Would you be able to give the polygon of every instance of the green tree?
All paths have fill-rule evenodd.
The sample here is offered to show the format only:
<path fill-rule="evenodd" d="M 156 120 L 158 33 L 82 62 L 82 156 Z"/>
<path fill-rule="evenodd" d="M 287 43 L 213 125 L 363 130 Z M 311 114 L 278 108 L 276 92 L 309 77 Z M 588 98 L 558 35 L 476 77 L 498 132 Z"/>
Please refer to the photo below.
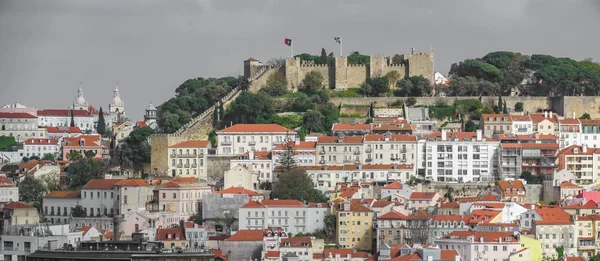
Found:
<path fill-rule="evenodd" d="M 54 162 L 55 162 L 55 158 L 53 154 L 51 153 L 45 153 L 42 158 L 42 160 L 48 160 Z"/>
<path fill-rule="evenodd" d="M 499 93 L 497 106 L 496 113 L 502 113 L 503 104 L 502 95 L 500 94 Z"/>
<path fill-rule="evenodd" d="M 90 158 L 95 158 L 97 154 L 97 152 L 93 150 L 88 150 L 84 151 L 84 154 L 85 158 L 92 159 Z"/>
<path fill-rule="evenodd" d="M 507 104 L 506 106 L 506 101 L 503 101 L 503 106 L 502 113 L 506 114 L 508 113 Z"/>
<path fill-rule="evenodd" d="M 395 70 L 391 70 L 393 71 L 388 72 L 385 76 L 387 79 L 390 86 L 389 87 L 390 89 L 394 87 L 398 82 L 401 78 L 401 76 L 399 72 Z"/>
<path fill-rule="evenodd" d="M 124 164 L 124 162 L 131 163 L 135 170 L 139 170 L 143 169 L 144 164 L 150 163 L 150 147 L 149 136 L 153 133 L 153 129 L 149 127 L 142 127 L 134 130 L 130 133 L 128 137 L 123 140 L 120 151 L 121 160 Z"/>
<path fill-rule="evenodd" d="M 472 121 L 470 120 L 466 122 L 465 125 L 464 131 L 467 132 L 473 132 L 477 130 L 478 129 L 476 124 Z"/>
<path fill-rule="evenodd" d="M 257 123 L 265 123 L 274 115 L 275 111 L 273 105 L 272 98 L 266 95 L 260 93 L 254 94 L 247 92 L 242 92 L 231 105 L 231 110 L 227 114 L 223 122 L 244 123 L 252 124 Z"/>
<path fill-rule="evenodd" d="M 74 217 L 86 217 L 87 215 L 84 208 L 80 205 L 78 203 L 75 207 L 71 208 L 71 216 Z"/>
<path fill-rule="evenodd" d="M 329 238 L 333 237 L 333 235 L 335 235 L 337 222 L 337 218 L 336 215 L 332 214 L 327 214 L 325 217 L 324 221 L 326 229 L 327 230 L 325 230 Z"/>
<path fill-rule="evenodd" d="M 311 101 L 315 104 L 325 104 L 329 102 L 330 100 L 330 96 L 327 91 L 323 90 L 319 90 L 321 91 L 317 91 L 312 97 L 311 95 Z"/>
<path fill-rule="evenodd" d="M 6 175 L 9 177 L 14 177 L 18 174 L 15 173 L 19 170 L 19 165 L 15 164 L 8 164 L 3 166 L 2 167 L 0 170 L 1 171 L 8 174 Z"/>
<path fill-rule="evenodd" d="M 405 104 L 407 105 L 405 106 L 411 107 L 415 105 L 416 105 L 417 101 L 415 97 L 411 97 L 407 98 Z"/>
<path fill-rule="evenodd" d="M 324 79 L 322 75 L 317 71 L 312 71 L 308 73 L 307 73 L 305 77 L 302 81 L 301 86 L 302 90 L 306 92 L 312 93 L 317 91 L 323 89 L 323 83 Z"/>
<path fill-rule="evenodd" d="M 297 97 L 294 100 L 291 106 L 291 111 L 296 112 L 305 112 L 309 110 L 314 109 L 315 105 L 312 101 L 306 94 L 302 93 Z"/>
<path fill-rule="evenodd" d="M 71 116 L 70 127 L 75 127 L 74 115 L 74 111 L 72 109 L 70 112 L 71 115 L 69 116 Z"/>
<path fill-rule="evenodd" d="M 363 84 L 361 84 L 361 89 L 363 93 L 367 96 L 372 97 L 380 97 L 385 96 L 388 91 L 389 91 L 389 87 L 388 78 L 384 77 L 376 77 L 374 78 L 367 78 Z"/>
<path fill-rule="evenodd" d="M 47 191 L 49 192 L 61 190 L 60 178 L 60 174 L 57 172 L 53 171 L 53 172 L 43 175 L 40 179 L 43 183 L 45 186 Z"/>
<path fill-rule="evenodd" d="M 404 55 L 395 54 L 392 58 L 392 63 L 395 64 L 403 64 L 404 62 Z"/>
<path fill-rule="evenodd" d="M 516 112 L 523 112 L 524 108 L 524 106 L 523 102 L 518 102 L 514 105 L 516 106 L 514 107 Z"/>
<path fill-rule="evenodd" d="M 349 64 L 369 64 L 370 62 L 370 56 L 368 55 L 363 55 L 361 54 L 357 51 L 353 51 L 347 58 L 348 65 Z"/>
<path fill-rule="evenodd" d="M 325 131 L 323 123 L 324 123 L 325 119 L 325 117 L 318 111 L 317 111 L 310 110 L 303 114 L 303 121 L 302 125 L 304 129 L 308 130 L 310 133 L 317 132 L 317 133 Z"/>
<path fill-rule="evenodd" d="M 225 213 L 225 215 L 222 221 L 226 228 L 228 233 L 229 233 L 233 230 L 231 230 L 232 227 L 238 219 L 232 214 L 230 213 Z"/>
<path fill-rule="evenodd" d="M 581 119 L 585 119 L 590 120 L 591 118 L 590 114 L 588 113 L 584 113 L 583 115 L 578 118 Z"/>
<path fill-rule="evenodd" d="M 396 94 L 398 96 L 413 96 L 415 97 L 430 96 L 432 92 L 433 88 L 430 81 L 422 76 L 414 76 L 412 77 L 406 77 L 397 83 L 399 90 Z"/>
<path fill-rule="evenodd" d="M 482 109 L 481 114 L 494 114 L 495 112 L 490 106 L 486 106 Z"/>
<path fill-rule="evenodd" d="M 69 161 L 76 161 L 82 159 L 83 157 L 81 153 L 78 151 L 72 150 L 67 153 L 66 156 Z"/>
<path fill-rule="evenodd" d="M 34 178 L 33 175 L 27 175 L 24 179 L 18 183 L 19 193 L 19 201 L 28 202 L 40 202 L 42 198 L 47 192 L 47 190 L 43 183 L 38 179 Z"/>
<path fill-rule="evenodd" d="M 496 67 L 483 61 L 479 60 L 468 59 L 458 63 L 451 64 L 451 68 L 449 73 L 450 77 L 461 77 L 472 76 L 479 79 L 483 79 L 492 82 L 496 82 L 500 80 L 501 75 L 501 71 Z"/>
<path fill-rule="evenodd" d="M 91 159 L 82 160 L 71 163 L 67 168 L 66 171 L 69 181 L 68 185 L 70 190 L 78 189 L 84 186 L 88 182 L 92 179 L 102 178 L 103 174 L 106 169 L 106 165 L 104 162 Z"/>
<path fill-rule="evenodd" d="M 219 103 L 219 120 L 223 120 L 223 119 L 225 112 L 223 107 L 223 103 L 221 100 Z"/>
<path fill-rule="evenodd" d="M 100 106 L 99 115 L 97 126 L 97 133 L 103 136 L 109 134 L 107 133 L 106 132 L 106 125 L 103 110 Z"/>
<path fill-rule="evenodd" d="M 330 131 L 333 124 L 338 122 L 339 116 L 339 110 L 337 106 L 330 102 L 325 104 L 319 105 L 317 109 L 321 114 L 324 118 L 322 123 L 324 131 Z"/>
<path fill-rule="evenodd" d="M 297 169 L 285 172 L 278 173 L 277 183 L 274 186 L 273 195 L 274 193 L 275 198 L 284 199 L 294 199 L 309 202 L 326 202 L 327 200 L 325 196 L 319 191 L 314 188 L 314 184 L 307 174 L 305 170 Z"/>
<path fill-rule="evenodd" d="M 277 72 L 275 73 L 270 75 L 268 79 L 267 80 L 265 87 L 264 87 L 260 90 L 271 96 L 280 96 L 284 94 L 288 93 L 287 83 L 284 72 Z"/>
<path fill-rule="evenodd" d="M 212 120 L 212 124 L 213 126 L 217 126 L 218 122 L 218 107 L 216 107 L 213 111 Z"/>
<path fill-rule="evenodd" d="M 188 221 L 191 221 L 197 224 L 202 225 L 204 221 L 203 218 L 202 214 L 200 211 L 193 214 L 193 215 L 189 217 Z"/>
<path fill-rule="evenodd" d="M 287 138 L 286 136 L 286 141 L 283 146 L 284 150 L 285 151 L 281 154 L 280 154 L 277 160 L 277 163 L 281 172 L 288 172 L 292 170 L 296 169 L 295 150 L 295 143 L 292 139 L 291 141 L 289 135 Z"/>
<path fill-rule="evenodd" d="M 321 54 L 321 62 L 319 63 L 323 64 L 327 64 L 327 54 L 325 49 L 323 48 L 322 47 Z"/>
<path fill-rule="evenodd" d="M 560 246 L 555 249 L 557 253 L 558 260 L 559 260 L 564 257 L 564 253 L 565 249 L 564 246 Z"/>
<path fill-rule="evenodd" d="M 32 156 L 28 159 L 30 160 L 34 160 L 39 161 L 40 159 L 41 158 L 35 155 Z"/>
<path fill-rule="evenodd" d="M 521 178 L 527 181 L 528 184 L 541 184 L 543 181 L 543 176 L 539 175 L 535 175 L 528 171 L 523 171 L 520 177 Z"/>

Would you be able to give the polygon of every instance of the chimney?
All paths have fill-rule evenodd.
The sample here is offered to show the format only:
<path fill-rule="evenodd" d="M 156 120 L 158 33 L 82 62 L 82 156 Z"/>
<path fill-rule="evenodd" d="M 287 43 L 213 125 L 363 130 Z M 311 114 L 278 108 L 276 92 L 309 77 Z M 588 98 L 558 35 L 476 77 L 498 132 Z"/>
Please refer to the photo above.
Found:
<path fill-rule="evenodd" d="M 549 113 L 549 118 L 553 118 L 553 113 L 551 110 Z"/>
<path fill-rule="evenodd" d="M 531 204 L 530 207 L 531 210 L 535 210 L 535 204 Z"/>
<path fill-rule="evenodd" d="M 442 141 L 446 141 L 447 139 L 447 135 L 445 130 L 442 130 L 441 133 L 441 139 Z"/>
<path fill-rule="evenodd" d="M 478 130 L 480 129 L 476 130 L 477 140 L 477 141 L 481 141 L 482 139 L 482 130 Z"/>
<path fill-rule="evenodd" d="M 295 145 L 299 145 L 300 143 L 300 138 L 296 138 L 295 141 Z"/>
<path fill-rule="evenodd" d="M 548 118 L 548 111 L 544 111 L 544 118 Z"/>
<path fill-rule="evenodd" d="M 583 153 L 587 153 L 587 145 L 583 144 L 585 145 L 582 145 L 582 151 Z"/>
<path fill-rule="evenodd" d="M 113 236 L 112 240 L 114 241 L 118 241 L 119 240 L 118 231 L 119 233 L 120 218 L 117 214 L 113 219 Z"/>
<path fill-rule="evenodd" d="M 254 159 L 254 149 L 251 149 L 249 152 L 249 159 L 252 160 Z"/>
<path fill-rule="evenodd" d="M 575 119 L 576 117 L 575 111 L 573 111 L 572 114 L 572 118 Z"/>

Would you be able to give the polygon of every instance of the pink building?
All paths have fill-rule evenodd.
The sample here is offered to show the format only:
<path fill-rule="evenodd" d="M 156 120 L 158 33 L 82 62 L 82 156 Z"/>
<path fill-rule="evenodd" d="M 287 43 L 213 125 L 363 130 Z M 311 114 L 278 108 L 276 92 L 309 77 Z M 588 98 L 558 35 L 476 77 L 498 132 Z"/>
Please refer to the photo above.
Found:
<path fill-rule="evenodd" d="M 193 177 L 177 177 L 170 182 L 160 187 L 154 192 L 154 196 L 157 200 L 159 209 L 164 212 L 179 213 L 191 215 L 199 211 L 202 203 L 202 196 L 204 193 L 211 192 L 211 187 L 199 182 L 199 180 Z"/>
<path fill-rule="evenodd" d="M 440 249 L 456 250 L 460 255 L 462 260 L 509 260 L 510 255 L 520 250 L 521 246 L 517 237 L 515 237 L 513 232 L 493 232 L 471 231 L 454 231 L 435 241 L 435 244 L 439 245 Z"/>
<path fill-rule="evenodd" d="M 586 202 L 591 200 L 592 201 L 596 202 L 600 202 L 600 191 L 588 191 L 584 190 L 575 198 L 581 198 L 585 199 Z"/>
<path fill-rule="evenodd" d="M 416 210 L 425 209 L 436 205 L 441 196 L 438 193 L 434 192 L 412 192 L 408 201 L 408 208 L 412 209 L 413 208 Z"/>
<path fill-rule="evenodd" d="M 63 154 L 62 152 L 63 159 L 67 159 L 67 155 L 72 151 L 80 152 L 83 157 L 86 151 L 95 151 L 96 153 L 94 157 L 97 158 L 102 158 L 103 146 L 101 143 L 101 136 L 97 134 L 92 135 L 81 135 L 74 137 L 65 137 L 63 141 Z"/>

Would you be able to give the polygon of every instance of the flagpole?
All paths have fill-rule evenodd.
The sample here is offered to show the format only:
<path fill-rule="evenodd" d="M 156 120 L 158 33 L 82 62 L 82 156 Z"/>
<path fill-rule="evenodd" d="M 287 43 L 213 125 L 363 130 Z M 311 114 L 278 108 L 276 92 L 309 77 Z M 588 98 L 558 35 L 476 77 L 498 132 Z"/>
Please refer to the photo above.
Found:
<path fill-rule="evenodd" d="M 343 48 L 342 50 L 343 46 L 343 39 L 344 38 L 340 37 L 340 57 L 344 56 L 343 55 Z"/>
<path fill-rule="evenodd" d="M 291 42 L 291 46 L 290 44 L 291 48 L 291 57 L 293 58 L 294 57 L 293 54 L 293 46 L 294 42 L 292 38 Z"/>

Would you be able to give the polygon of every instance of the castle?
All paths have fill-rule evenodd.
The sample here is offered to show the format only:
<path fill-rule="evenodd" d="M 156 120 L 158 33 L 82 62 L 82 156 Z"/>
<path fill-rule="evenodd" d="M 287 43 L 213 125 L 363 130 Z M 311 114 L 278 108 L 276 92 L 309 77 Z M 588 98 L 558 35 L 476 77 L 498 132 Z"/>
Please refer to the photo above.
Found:
<path fill-rule="evenodd" d="M 297 91 L 306 74 L 312 71 L 317 71 L 323 76 L 324 82 L 329 88 L 337 90 L 345 90 L 349 88 L 359 88 L 362 83 L 368 78 L 381 77 L 392 71 L 397 71 L 401 78 L 408 76 L 422 76 L 434 83 L 434 54 L 431 52 L 415 52 L 413 49 L 410 54 L 404 55 L 404 59 L 402 63 L 393 63 L 392 57 L 378 56 L 370 56 L 369 64 L 349 64 L 346 56 L 335 57 L 333 64 L 316 64 L 307 61 L 303 61 L 298 57 L 289 57 L 285 59 L 285 65 L 281 67 L 285 76 L 288 86 L 291 91 Z M 264 65 L 256 59 L 250 58 L 244 62 L 244 77 L 250 78 L 265 67 Z"/>

